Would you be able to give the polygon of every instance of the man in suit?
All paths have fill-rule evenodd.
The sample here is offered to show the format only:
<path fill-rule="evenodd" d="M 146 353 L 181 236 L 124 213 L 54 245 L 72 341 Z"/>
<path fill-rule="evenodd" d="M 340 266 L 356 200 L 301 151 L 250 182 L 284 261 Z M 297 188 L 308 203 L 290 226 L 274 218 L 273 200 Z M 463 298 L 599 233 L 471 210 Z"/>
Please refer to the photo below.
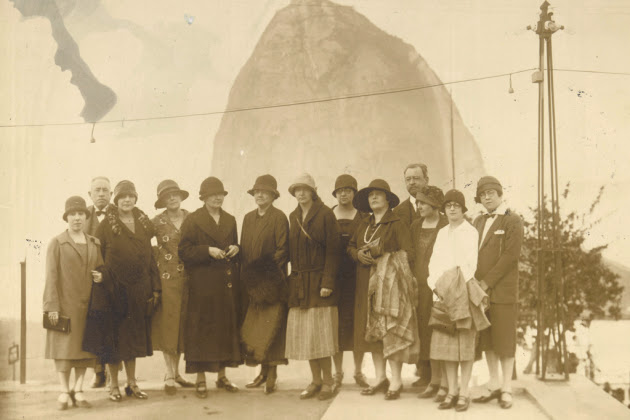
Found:
<path fill-rule="evenodd" d="M 416 195 L 423 190 L 424 187 L 428 185 L 429 179 L 427 166 L 422 163 L 411 163 L 405 169 L 403 173 L 406 187 L 409 194 L 409 197 L 392 210 L 410 228 L 413 221 L 420 218 L 419 203 L 416 199 Z M 416 365 L 417 368 L 416 373 L 420 378 L 412 384 L 416 387 L 424 387 L 428 385 L 431 379 L 431 369 L 429 361 L 419 361 Z"/>
<path fill-rule="evenodd" d="M 418 209 L 418 204 L 416 200 L 416 195 L 429 183 L 428 171 L 427 166 L 422 163 L 412 163 L 407 166 L 404 171 L 404 178 L 409 197 L 398 205 L 393 211 L 397 215 L 410 227 L 413 221 L 420 217 Z"/>
<path fill-rule="evenodd" d="M 101 221 L 104 219 L 106 210 L 109 205 L 112 195 L 111 185 L 109 179 L 103 176 L 98 176 L 92 179 L 90 190 L 88 194 L 93 203 L 88 209 L 90 216 L 84 226 L 84 233 L 94 236 Z M 95 373 L 93 381 L 91 385 L 92 388 L 100 388 L 106 386 L 106 370 L 104 365 L 98 360 L 94 369 Z"/>
<path fill-rule="evenodd" d="M 490 302 L 488 317 L 491 323 L 491 327 L 481 332 L 479 339 L 480 350 L 485 352 L 489 373 L 488 392 L 483 396 L 473 399 L 474 402 L 485 403 L 497 398 L 502 408 L 510 408 L 512 404 L 511 380 L 514 367 L 514 358 L 516 347 L 516 326 L 518 310 L 518 266 L 524 232 L 521 218 L 509 210 L 503 201 L 503 188 L 498 180 L 491 176 L 484 176 L 478 182 L 475 200 L 484 206 L 486 212 L 475 219 L 474 224 L 479 233 L 479 241 L 478 262 L 475 277 L 489 296 Z M 501 366 L 502 382 L 499 378 L 499 364 Z"/>

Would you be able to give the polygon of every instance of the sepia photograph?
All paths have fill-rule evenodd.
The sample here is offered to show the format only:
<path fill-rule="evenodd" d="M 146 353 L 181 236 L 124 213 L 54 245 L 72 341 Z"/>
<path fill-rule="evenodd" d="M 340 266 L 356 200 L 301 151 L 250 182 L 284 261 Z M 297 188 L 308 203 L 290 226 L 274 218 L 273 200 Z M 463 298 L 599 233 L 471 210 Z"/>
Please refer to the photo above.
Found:
<path fill-rule="evenodd" d="M 382 419 L 630 419 L 630 224 L 622 217 L 630 201 L 630 61 L 630 2 L 619 0 L 184 0 L 0 0 L 0 166 L 2 173 L 0 211 L 0 417 L 7 419 Z"/>

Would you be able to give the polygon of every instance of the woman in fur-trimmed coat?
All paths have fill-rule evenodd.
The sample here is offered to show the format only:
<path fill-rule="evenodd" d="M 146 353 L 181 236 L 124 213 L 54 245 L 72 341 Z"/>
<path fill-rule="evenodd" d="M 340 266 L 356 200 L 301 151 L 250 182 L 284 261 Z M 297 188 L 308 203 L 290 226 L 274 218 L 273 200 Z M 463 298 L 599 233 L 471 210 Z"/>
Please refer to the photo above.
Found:
<path fill-rule="evenodd" d="M 286 279 L 289 248 L 288 241 L 289 223 L 285 214 L 273 206 L 273 201 L 279 197 L 275 178 L 269 174 L 258 177 L 253 188 L 247 192 L 253 196 L 258 207 L 245 215 L 242 226 L 241 249 L 242 272 L 241 277 L 247 291 L 248 299 L 248 307 L 241 333 L 246 362 L 250 365 L 261 364 L 261 370 L 258 376 L 245 386 L 249 388 L 258 387 L 264 383 L 264 393 L 271 393 L 275 391 L 277 365 L 289 363 L 285 357 L 285 347 L 287 312 L 287 286 Z"/>

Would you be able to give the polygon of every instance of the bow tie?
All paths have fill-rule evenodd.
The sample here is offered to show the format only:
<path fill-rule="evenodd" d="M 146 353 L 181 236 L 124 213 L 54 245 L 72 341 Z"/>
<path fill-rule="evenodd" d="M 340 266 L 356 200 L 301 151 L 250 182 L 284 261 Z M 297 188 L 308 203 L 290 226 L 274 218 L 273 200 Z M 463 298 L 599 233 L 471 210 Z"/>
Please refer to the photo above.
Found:
<path fill-rule="evenodd" d="M 97 210 L 95 213 L 95 214 L 97 217 L 105 215 L 106 212 L 102 210 Z"/>
<path fill-rule="evenodd" d="M 494 217 L 498 214 L 492 213 L 488 213 L 484 214 L 484 216 L 487 220 L 488 219 L 494 218 Z"/>

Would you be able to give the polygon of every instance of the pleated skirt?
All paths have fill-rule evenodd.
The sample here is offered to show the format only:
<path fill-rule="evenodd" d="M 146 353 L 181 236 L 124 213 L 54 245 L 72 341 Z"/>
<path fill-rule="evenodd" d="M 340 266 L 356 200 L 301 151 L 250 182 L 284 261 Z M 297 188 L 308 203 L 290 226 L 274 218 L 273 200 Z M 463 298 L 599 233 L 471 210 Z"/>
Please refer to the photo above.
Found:
<path fill-rule="evenodd" d="M 299 360 L 309 360 L 327 357 L 331 356 L 338 352 L 338 312 L 336 306 L 329 306 L 304 309 L 298 307 L 290 308 L 288 313 L 287 326 L 285 356 L 288 359 Z"/>

